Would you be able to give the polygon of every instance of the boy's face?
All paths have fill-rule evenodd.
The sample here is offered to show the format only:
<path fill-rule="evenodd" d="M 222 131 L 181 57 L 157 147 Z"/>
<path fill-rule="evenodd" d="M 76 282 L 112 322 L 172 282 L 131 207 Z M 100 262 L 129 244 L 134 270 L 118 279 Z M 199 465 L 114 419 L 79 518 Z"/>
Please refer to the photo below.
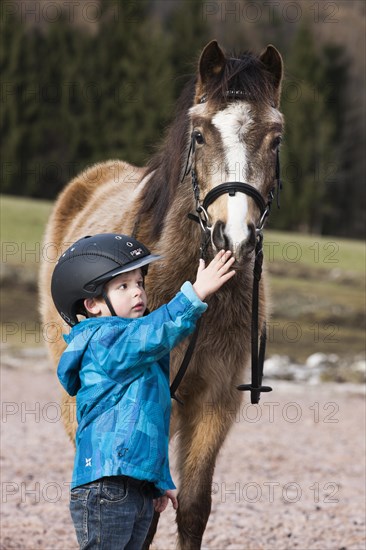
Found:
<path fill-rule="evenodd" d="M 144 286 L 144 281 L 141 269 L 138 269 L 119 275 L 111 280 L 104 288 L 117 315 L 126 318 L 139 318 L 143 316 L 147 306 L 147 298 Z M 104 300 L 102 299 L 93 299 L 90 304 L 85 304 L 88 310 L 96 316 L 112 316 Z"/>

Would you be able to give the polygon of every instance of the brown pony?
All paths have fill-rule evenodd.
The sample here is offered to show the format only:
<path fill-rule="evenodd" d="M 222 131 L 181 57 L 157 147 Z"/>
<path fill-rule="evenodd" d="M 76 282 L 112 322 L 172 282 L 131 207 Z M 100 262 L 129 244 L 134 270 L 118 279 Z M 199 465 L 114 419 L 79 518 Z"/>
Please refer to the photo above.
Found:
<path fill-rule="evenodd" d="M 196 77 L 188 83 L 178 102 L 176 113 L 162 148 L 146 168 L 137 168 L 121 161 L 108 161 L 91 167 L 71 181 L 57 200 L 46 231 L 45 244 L 56 246 L 59 253 L 77 239 L 87 235 L 105 232 L 133 233 L 155 253 L 163 255 L 164 260 L 151 265 L 147 283 L 150 309 L 154 309 L 172 298 L 185 280 L 194 280 L 200 254 L 201 226 L 188 217 L 210 190 L 227 181 L 245 182 L 256 188 L 266 202 L 275 182 L 277 153 L 284 120 L 278 110 L 282 75 L 282 59 L 277 50 L 270 44 L 259 57 L 249 53 L 236 57 L 226 56 L 216 42 L 212 41 L 202 51 Z M 216 458 L 240 405 L 242 394 L 235 387 L 243 381 L 243 373 L 250 357 L 250 333 L 255 231 L 261 216 L 257 203 L 250 196 L 241 193 L 220 195 L 200 216 L 209 237 L 206 249 L 206 258 L 210 260 L 217 249 L 229 247 L 235 253 L 237 275 L 208 301 L 209 307 L 203 318 L 200 333 L 192 361 L 177 393 L 184 405 L 173 403 L 171 434 L 177 436 L 179 483 L 179 508 L 177 512 L 179 548 L 192 550 L 200 548 L 211 507 L 211 487 Z M 46 325 L 52 357 L 56 365 L 65 346 L 60 334 L 60 321 L 50 296 L 50 284 L 54 263 L 43 262 L 40 281 L 43 321 Z M 74 401 L 65 394 L 63 398 L 63 413 L 67 433 L 73 439 L 76 427 L 73 411 Z M 172 352 L 171 375 L 175 376 L 186 346 L 186 342 Z M 266 319 L 265 286 L 262 278 L 260 288 L 259 327 Z"/>

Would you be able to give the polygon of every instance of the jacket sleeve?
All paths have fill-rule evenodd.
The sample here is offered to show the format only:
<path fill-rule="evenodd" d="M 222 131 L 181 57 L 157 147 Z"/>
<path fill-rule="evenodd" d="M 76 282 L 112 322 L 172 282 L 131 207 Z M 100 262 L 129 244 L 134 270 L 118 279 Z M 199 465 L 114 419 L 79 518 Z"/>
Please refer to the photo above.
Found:
<path fill-rule="evenodd" d="M 194 330 L 196 322 L 201 315 L 207 308 L 207 304 L 199 300 L 190 283 L 186 282 L 182 287 L 180 292 L 167 304 L 144 317 L 126 322 L 122 318 L 120 323 L 116 323 L 113 330 L 99 339 L 93 351 L 99 365 L 109 377 L 121 383 L 125 383 L 139 375 L 149 363 L 155 362 L 168 353 Z"/>

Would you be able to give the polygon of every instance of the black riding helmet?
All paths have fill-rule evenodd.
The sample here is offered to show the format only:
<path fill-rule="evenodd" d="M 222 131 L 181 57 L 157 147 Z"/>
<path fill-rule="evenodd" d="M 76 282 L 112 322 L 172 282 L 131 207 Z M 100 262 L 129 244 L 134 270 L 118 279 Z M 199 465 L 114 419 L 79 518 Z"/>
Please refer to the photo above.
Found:
<path fill-rule="evenodd" d="M 77 314 L 87 315 L 83 302 L 87 298 L 103 295 L 112 314 L 115 314 L 108 299 L 103 291 L 104 285 L 119 274 L 141 268 L 145 277 L 150 263 L 159 260 L 161 256 L 153 255 L 142 243 L 131 237 L 123 234 L 106 233 L 92 236 L 87 236 L 77 241 L 65 251 L 59 259 L 54 270 L 51 283 L 51 293 L 56 308 L 63 319 L 71 326 L 78 323 Z"/>

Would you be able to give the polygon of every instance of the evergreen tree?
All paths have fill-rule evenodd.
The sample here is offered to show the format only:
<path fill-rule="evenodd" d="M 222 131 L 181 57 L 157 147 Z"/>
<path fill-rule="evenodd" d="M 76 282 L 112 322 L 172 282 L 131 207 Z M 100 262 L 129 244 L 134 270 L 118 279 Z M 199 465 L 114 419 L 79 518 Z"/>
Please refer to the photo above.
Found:
<path fill-rule="evenodd" d="M 53 199 L 66 182 L 81 169 L 95 162 L 115 157 L 141 164 L 146 160 L 148 148 L 157 142 L 172 105 L 172 82 L 168 43 L 158 21 L 153 25 L 150 19 L 149 2 L 144 1 L 132 6 L 109 2 L 104 5 L 101 27 L 95 37 L 85 30 L 75 29 L 62 19 L 41 30 L 36 27 L 26 28 L 25 23 L 14 19 L 8 20 L 2 34 L 1 62 L 3 79 L 3 91 L 7 93 L 1 124 L 4 138 L 2 142 L 2 190 L 6 192 Z"/>
<path fill-rule="evenodd" d="M 180 3 L 169 15 L 166 19 L 164 24 L 165 32 L 170 36 L 171 48 L 170 62 L 174 70 L 174 97 L 177 98 L 180 94 L 189 76 L 195 73 L 199 54 L 203 47 L 212 39 L 211 30 L 208 22 L 203 16 L 204 4 L 204 0 L 188 0 L 190 1 Z"/>
<path fill-rule="evenodd" d="M 332 139 L 335 131 L 335 120 L 327 106 L 324 91 L 322 87 L 325 77 L 324 63 L 315 48 L 313 37 L 306 23 L 300 27 L 287 62 L 287 73 L 293 77 L 285 83 L 282 105 L 286 120 L 285 140 L 282 153 L 283 175 L 286 184 L 283 195 L 283 208 L 280 216 L 276 217 L 275 223 L 277 227 L 289 229 L 299 229 L 311 232 L 321 232 L 324 213 L 326 209 L 325 199 L 326 191 L 326 171 L 333 161 Z"/>
<path fill-rule="evenodd" d="M 331 44 L 326 44 L 323 49 L 324 70 L 324 81 L 322 85 L 326 99 L 326 105 L 334 120 L 334 132 L 332 136 L 333 161 L 329 166 L 327 171 L 326 192 L 326 209 L 323 229 L 325 233 L 332 234 L 354 235 L 359 236 L 364 232 L 363 222 L 365 211 L 365 192 L 363 183 L 364 149 L 365 144 L 360 127 L 360 120 L 362 120 L 362 102 L 347 102 L 347 91 L 350 96 L 349 83 L 349 69 L 352 61 L 346 56 L 343 46 Z"/>
<path fill-rule="evenodd" d="M 8 193 L 53 199 L 69 177 L 69 166 L 74 160 L 74 148 L 77 126 L 69 115 L 68 102 L 68 88 L 70 81 L 68 74 L 69 62 L 72 57 L 69 50 L 72 46 L 74 34 L 70 28 L 62 21 L 42 32 L 38 27 L 27 28 L 23 21 L 8 19 L 4 25 L 2 52 L 3 81 L 10 92 L 4 100 L 2 124 L 3 137 L 1 151 L 3 161 L 1 182 L 2 190 Z"/>
<path fill-rule="evenodd" d="M 76 83 L 72 77 L 72 68 L 76 61 L 75 39 L 77 35 L 69 26 L 66 21 L 62 19 L 47 28 L 40 42 L 36 48 L 39 71 L 39 119 L 32 141 L 33 146 L 32 159 L 41 166 L 37 189 L 31 194 L 35 196 L 49 198 L 55 197 L 69 177 L 71 168 L 75 160 L 75 153 L 79 130 L 79 126 L 73 118 L 70 108 L 73 88 Z"/>
<path fill-rule="evenodd" d="M 2 102 L 1 131 L 2 135 L 1 150 L 2 166 L 1 189 L 9 193 L 16 194 L 20 192 L 26 192 L 34 187 L 37 176 L 37 166 L 31 162 L 32 140 L 32 130 L 38 118 L 39 96 L 39 89 L 37 76 L 37 64 L 34 53 L 34 49 L 30 47 L 29 38 L 26 33 L 25 27 L 15 18 L 11 17 L 5 22 L 1 21 L 1 46 Z M 31 45 L 34 46 L 34 36 Z"/>
<path fill-rule="evenodd" d="M 97 142 L 97 151 L 95 160 L 104 160 L 108 158 L 121 158 L 130 162 L 140 164 L 145 162 L 148 148 L 157 141 L 162 126 L 169 112 L 171 103 L 171 75 L 168 54 L 169 50 L 166 39 L 158 22 L 151 24 L 148 2 L 141 2 L 132 10 L 119 4 L 110 3 L 104 13 L 99 34 L 90 43 L 91 50 L 88 55 L 94 58 L 94 73 L 97 77 L 97 86 L 99 94 L 99 101 L 92 114 L 94 121 L 94 132 Z"/>

